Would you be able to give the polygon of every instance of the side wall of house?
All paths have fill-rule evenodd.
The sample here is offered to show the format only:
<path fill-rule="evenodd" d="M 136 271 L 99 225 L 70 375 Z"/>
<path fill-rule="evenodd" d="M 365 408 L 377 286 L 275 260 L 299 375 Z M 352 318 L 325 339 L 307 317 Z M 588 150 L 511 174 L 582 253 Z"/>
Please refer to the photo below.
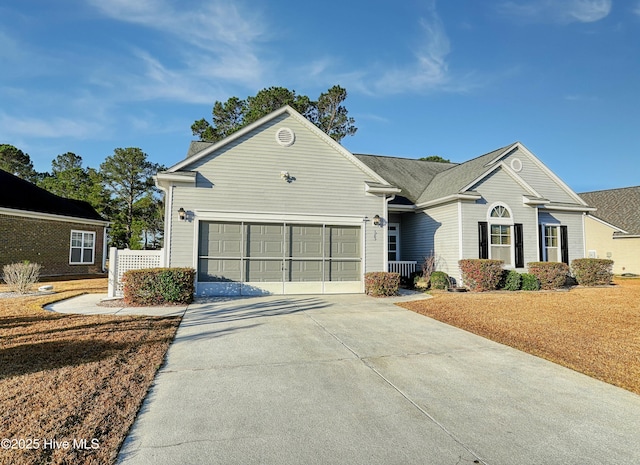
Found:
<path fill-rule="evenodd" d="M 540 224 L 555 224 L 567 226 L 568 245 L 569 247 L 569 263 L 576 258 L 585 258 L 585 236 L 583 224 L 583 216 L 582 212 L 573 212 L 551 211 L 540 210 L 539 215 Z"/>
<path fill-rule="evenodd" d="M 0 271 L 4 265 L 27 260 L 42 265 L 41 276 L 77 275 L 102 273 L 104 227 L 84 224 L 31 218 L 0 214 Z M 70 265 L 71 230 L 91 232 L 95 232 L 95 252 L 93 265 Z"/>
<path fill-rule="evenodd" d="M 270 121 L 208 156 L 195 161 L 185 169 L 197 172 L 196 187 L 177 186 L 173 188 L 170 255 L 169 262 L 171 266 L 196 266 L 197 220 L 213 220 L 219 212 L 243 215 L 248 221 L 257 215 L 273 217 L 275 222 L 281 217 L 311 218 L 310 222 L 336 223 L 342 218 L 346 221 L 359 221 L 363 226 L 366 255 L 364 271 L 382 271 L 384 265 L 385 235 L 383 229 L 363 220 L 385 213 L 385 198 L 365 193 L 365 181 L 376 181 L 294 117 L 285 114 Z M 276 132 L 283 127 L 290 128 L 295 134 L 295 142 L 286 148 L 276 142 Z M 187 209 L 188 221 L 178 221 L 177 209 Z M 281 172 L 287 172 L 291 178 L 289 182 L 281 177 Z"/>
<path fill-rule="evenodd" d="M 585 229 L 587 256 L 591 253 L 595 254 L 595 258 L 606 259 L 610 259 L 614 261 L 613 270 L 614 274 L 632 273 L 640 275 L 640 238 L 628 238 L 620 237 L 614 239 L 613 234 L 615 230 L 599 221 L 598 221 L 587 215 L 585 219 Z"/>
<path fill-rule="evenodd" d="M 459 248 L 458 221 L 458 210 L 457 203 L 450 203 L 414 213 L 405 213 L 402 218 L 402 224 L 401 235 L 402 239 L 401 254 L 403 260 L 417 260 L 418 268 L 425 258 L 433 254 L 436 259 L 438 271 L 443 271 L 455 277 L 458 273 Z"/>

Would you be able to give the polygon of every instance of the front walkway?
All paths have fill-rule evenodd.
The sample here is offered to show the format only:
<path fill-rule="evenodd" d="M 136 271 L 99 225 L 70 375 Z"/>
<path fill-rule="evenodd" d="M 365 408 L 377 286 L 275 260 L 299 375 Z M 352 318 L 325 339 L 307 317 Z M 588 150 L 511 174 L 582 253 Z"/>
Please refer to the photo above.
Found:
<path fill-rule="evenodd" d="M 361 295 L 327 295 L 220 299 L 190 305 L 174 342 L 117 460 L 122 465 L 199 464 L 444 464 L 639 464 L 640 397 L 567 369 L 394 306 L 391 300 L 375 299 Z"/>

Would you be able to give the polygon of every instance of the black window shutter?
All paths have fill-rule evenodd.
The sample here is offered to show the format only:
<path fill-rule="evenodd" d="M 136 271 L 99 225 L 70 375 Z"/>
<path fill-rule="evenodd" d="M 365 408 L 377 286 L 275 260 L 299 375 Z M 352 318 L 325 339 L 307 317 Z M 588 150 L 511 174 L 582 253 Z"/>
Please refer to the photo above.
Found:
<path fill-rule="evenodd" d="M 514 233 L 515 255 L 515 268 L 524 268 L 524 256 L 523 233 L 523 225 L 518 223 L 514 225 Z"/>
<path fill-rule="evenodd" d="M 478 222 L 479 249 L 479 259 L 489 259 L 488 246 L 489 243 L 488 238 L 488 222 Z"/>
<path fill-rule="evenodd" d="M 560 226 L 560 232 L 561 252 L 562 262 L 569 265 L 569 254 L 568 235 L 568 231 L 567 226 Z"/>
<path fill-rule="evenodd" d="M 538 236 L 539 240 L 539 260 L 540 262 L 544 261 L 544 238 L 545 230 L 544 225 L 539 225 L 539 232 Z"/>

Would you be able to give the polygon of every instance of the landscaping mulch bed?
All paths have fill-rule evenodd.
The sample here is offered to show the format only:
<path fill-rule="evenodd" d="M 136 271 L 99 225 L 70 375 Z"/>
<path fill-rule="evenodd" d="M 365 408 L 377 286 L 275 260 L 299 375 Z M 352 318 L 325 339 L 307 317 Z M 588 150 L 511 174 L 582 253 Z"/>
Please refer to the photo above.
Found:
<path fill-rule="evenodd" d="M 0 453 L 0 464 L 114 464 L 118 450 L 130 427 L 175 334 L 181 317 L 153 317 L 98 315 L 91 316 L 58 314 L 42 310 L 42 306 L 54 301 L 88 292 L 106 293 L 107 281 L 103 278 L 54 283 L 54 294 L 0 299 L 0 440 L 4 439 Z M 6 291 L 6 287 L 0 285 L 0 292 Z"/>
<path fill-rule="evenodd" d="M 640 279 L 616 279 L 613 286 L 587 288 L 578 286 L 566 292 L 559 291 L 513 292 L 504 291 L 480 293 L 435 293 L 433 299 L 402 303 L 398 305 L 498 342 L 546 359 L 640 395 Z"/>

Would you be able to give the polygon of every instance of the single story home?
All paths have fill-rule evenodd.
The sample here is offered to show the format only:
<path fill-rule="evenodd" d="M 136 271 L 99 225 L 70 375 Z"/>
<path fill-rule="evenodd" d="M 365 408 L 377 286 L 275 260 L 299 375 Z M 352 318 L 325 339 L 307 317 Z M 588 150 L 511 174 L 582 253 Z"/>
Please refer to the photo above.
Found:
<path fill-rule="evenodd" d="M 614 274 L 622 274 L 629 273 L 640 275 L 640 186 L 587 192 L 579 194 L 582 199 L 597 210 L 588 214 L 585 221 L 586 248 L 588 257 L 610 259 L 614 261 L 613 270 Z"/>
<path fill-rule="evenodd" d="M 465 258 L 491 258 L 503 260 L 507 268 L 525 271 L 529 261 L 566 261 L 584 257 L 584 216 L 592 209 L 519 141 L 460 164 L 434 162 L 382 156 L 352 154 L 287 105 L 217 143 L 193 142 L 186 158 L 156 176 L 156 183 L 166 194 L 164 261 L 170 266 L 194 267 L 197 271 L 196 292 L 201 295 L 332 293 L 364 292 L 363 274 L 373 271 L 400 270 L 405 274 L 433 255 L 439 268 L 460 282 L 459 260 Z"/>
<path fill-rule="evenodd" d="M 0 169 L 0 272 L 5 265 L 18 262 L 27 261 L 42 265 L 41 276 L 82 275 L 103 273 L 105 269 L 106 253 L 106 230 L 109 222 L 100 216 L 91 205 L 86 202 L 59 197 L 31 183 Z"/>

